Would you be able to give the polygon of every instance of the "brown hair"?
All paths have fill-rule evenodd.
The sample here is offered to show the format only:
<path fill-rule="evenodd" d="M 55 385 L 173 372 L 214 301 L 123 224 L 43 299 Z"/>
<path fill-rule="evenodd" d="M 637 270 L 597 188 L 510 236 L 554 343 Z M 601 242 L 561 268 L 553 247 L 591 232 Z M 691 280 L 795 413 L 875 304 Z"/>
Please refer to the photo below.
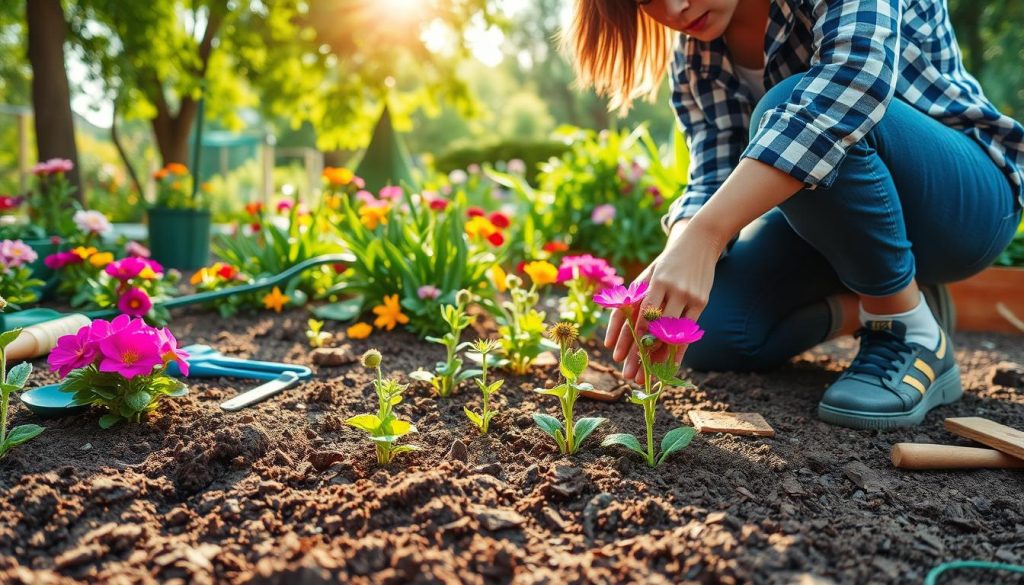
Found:
<path fill-rule="evenodd" d="M 644 97 L 653 101 L 669 66 L 675 33 L 650 17 L 632 0 L 576 0 L 573 19 L 569 30 L 561 38 L 562 46 L 573 56 L 574 67 L 577 73 L 577 85 L 582 88 L 593 87 L 598 94 L 610 98 L 610 108 L 625 113 L 637 97 Z"/>

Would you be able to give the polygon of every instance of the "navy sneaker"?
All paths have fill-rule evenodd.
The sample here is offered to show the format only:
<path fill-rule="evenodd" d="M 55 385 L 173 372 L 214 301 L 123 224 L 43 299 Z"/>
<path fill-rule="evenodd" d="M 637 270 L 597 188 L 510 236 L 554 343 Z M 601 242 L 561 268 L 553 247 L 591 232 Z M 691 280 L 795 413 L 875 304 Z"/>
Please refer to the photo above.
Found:
<path fill-rule="evenodd" d="M 898 321 L 870 321 L 854 335 L 860 339 L 860 349 L 850 366 L 827 390 L 819 403 L 818 417 L 827 422 L 857 429 L 886 429 L 916 425 L 922 422 L 927 413 L 935 407 L 957 401 L 962 395 L 960 372 L 953 355 L 953 349 L 945 330 L 940 328 L 940 340 L 937 348 L 931 349 L 906 340 L 904 324 Z"/>

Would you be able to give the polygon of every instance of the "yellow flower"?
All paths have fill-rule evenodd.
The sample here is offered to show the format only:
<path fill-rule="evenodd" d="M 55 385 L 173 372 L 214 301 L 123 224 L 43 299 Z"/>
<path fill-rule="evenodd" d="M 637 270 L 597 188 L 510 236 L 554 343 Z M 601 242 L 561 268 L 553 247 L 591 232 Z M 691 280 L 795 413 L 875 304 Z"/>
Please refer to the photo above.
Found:
<path fill-rule="evenodd" d="M 372 333 L 373 327 L 369 324 L 360 322 L 350 327 L 346 330 L 347 336 L 351 339 L 365 339 Z"/>
<path fill-rule="evenodd" d="M 371 230 L 375 229 L 382 224 L 387 224 L 388 219 L 387 214 L 391 208 L 388 204 L 382 205 L 364 205 L 359 209 L 360 221 L 367 229 Z"/>
<path fill-rule="evenodd" d="M 533 283 L 538 286 L 543 286 L 549 284 L 555 283 L 557 280 L 558 269 L 552 263 L 545 261 L 535 261 L 526 264 L 523 269 L 530 277 Z"/>
<path fill-rule="evenodd" d="M 466 234 L 473 238 L 486 238 L 498 231 L 497 227 L 488 219 L 483 216 L 474 216 L 467 221 L 464 228 Z"/>
<path fill-rule="evenodd" d="M 520 324 L 521 329 L 525 332 L 541 332 L 545 331 L 544 316 L 535 310 L 531 310 L 527 315 L 523 315 Z"/>
<path fill-rule="evenodd" d="M 508 287 L 507 278 L 507 274 L 500 265 L 496 264 L 490 269 L 490 275 L 495 287 L 499 293 L 505 293 Z"/>
<path fill-rule="evenodd" d="M 263 300 L 264 307 L 268 309 L 273 309 L 276 313 L 281 313 L 284 306 L 289 300 L 288 296 L 281 293 L 280 289 L 278 287 L 274 287 L 271 292 L 264 297 Z"/>
<path fill-rule="evenodd" d="M 139 273 L 138 277 L 148 280 L 154 280 L 159 278 L 159 275 L 149 266 L 145 266 Z"/>
<path fill-rule="evenodd" d="M 385 296 L 382 304 L 373 308 L 373 313 L 378 315 L 374 322 L 375 327 L 383 329 L 393 330 L 397 324 L 405 324 L 409 322 L 409 318 L 401 312 L 398 294 Z"/>
<path fill-rule="evenodd" d="M 103 252 L 101 253 L 97 253 L 89 257 L 89 261 L 94 267 L 98 268 L 102 268 L 114 261 L 114 257 L 113 254 L 108 252 Z"/>
<path fill-rule="evenodd" d="M 72 254 L 73 253 L 83 260 L 87 259 L 91 256 L 97 253 L 99 251 L 94 247 L 87 247 L 79 246 L 72 250 Z"/>
<path fill-rule="evenodd" d="M 193 285 L 197 285 L 203 281 L 207 280 L 209 272 L 208 273 L 208 268 L 201 268 L 193 274 L 189 281 Z"/>

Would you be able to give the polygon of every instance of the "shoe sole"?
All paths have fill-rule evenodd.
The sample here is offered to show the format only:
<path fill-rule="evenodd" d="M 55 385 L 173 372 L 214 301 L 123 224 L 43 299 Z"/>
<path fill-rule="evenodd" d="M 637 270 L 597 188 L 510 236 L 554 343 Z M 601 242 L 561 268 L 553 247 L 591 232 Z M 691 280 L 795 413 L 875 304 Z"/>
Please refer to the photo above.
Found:
<path fill-rule="evenodd" d="M 958 401 L 963 395 L 959 367 L 955 367 L 939 376 L 925 394 L 921 402 L 909 411 L 894 413 L 882 413 L 842 409 L 822 404 L 818 405 L 818 418 L 826 422 L 855 429 L 885 430 L 919 425 L 924 419 L 928 412 L 937 407 Z"/>

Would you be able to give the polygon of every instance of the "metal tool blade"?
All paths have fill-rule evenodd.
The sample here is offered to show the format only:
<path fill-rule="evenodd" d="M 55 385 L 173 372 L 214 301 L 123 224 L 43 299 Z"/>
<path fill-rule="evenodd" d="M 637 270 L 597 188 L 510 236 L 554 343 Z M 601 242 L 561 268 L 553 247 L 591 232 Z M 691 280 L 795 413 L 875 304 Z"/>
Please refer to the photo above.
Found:
<path fill-rule="evenodd" d="M 294 385 L 300 381 L 299 376 L 293 372 L 284 372 L 275 379 L 258 386 L 221 403 L 221 408 L 226 411 L 236 411 L 265 399 L 282 391 Z"/>

